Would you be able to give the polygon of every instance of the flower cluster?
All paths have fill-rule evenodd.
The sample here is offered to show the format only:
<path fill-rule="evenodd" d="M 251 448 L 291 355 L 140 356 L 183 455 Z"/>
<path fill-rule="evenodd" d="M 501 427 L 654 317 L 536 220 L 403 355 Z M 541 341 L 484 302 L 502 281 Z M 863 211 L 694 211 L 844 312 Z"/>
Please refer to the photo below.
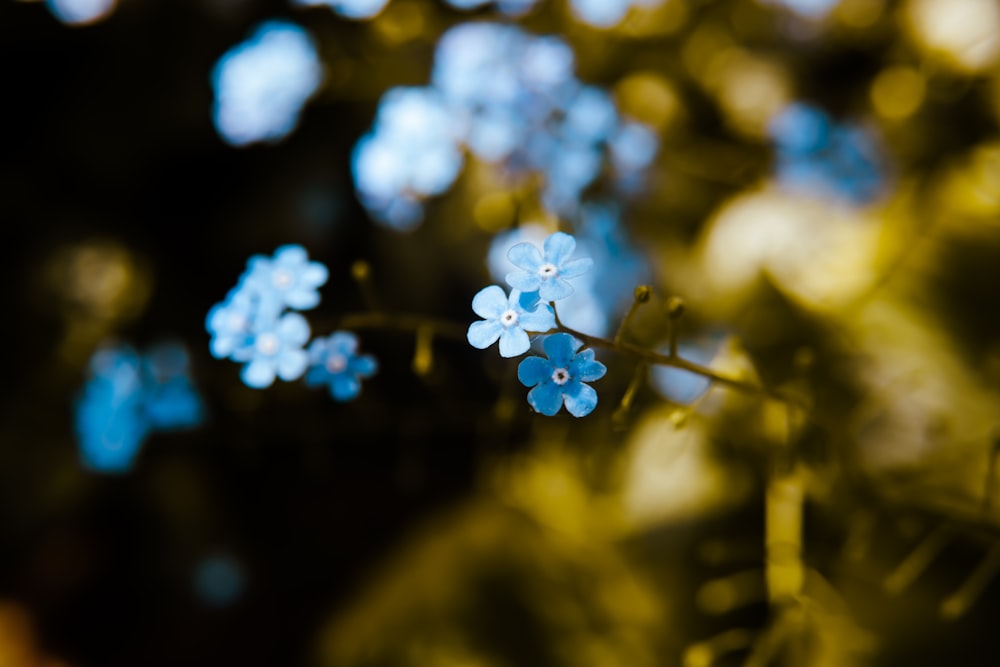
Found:
<path fill-rule="evenodd" d="M 143 442 L 153 432 L 195 427 L 204 419 L 202 402 L 189 377 L 188 356 L 185 348 L 175 343 L 165 343 L 149 348 L 142 356 L 127 344 L 110 345 L 97 351 L 89 362 L 89 377 L 75 404 L 75 426 L 82 463 L 88 468 L 99 472 L 122 473 L 130 469 Z"/>
<path fill-rule="evenodd" d="M 567 217 L 576 211 L 583 191 L 598 179 L 607 163 L 618 182 L 634 187 L 635 177 L 654 159 L 658 141 L 646 126 L 621 118 L 609 93 L 599 87 L 583 84 L 574 74 L 574 55 L 568 44 L 554 36 L 534 36 L 514 26 L 482 22 L 457 25 L 442 36 L 436 48 L 431 87 L 392 89 L 382 99 L 373 129 L 360 140 L 353 155 L 352 169 L 359 198 L 375 220 L 401 230 L 414 227 L 423 218 L 423 200 L 449 190 L 462 169 L 462 147 L 480 160 L 500 166 L 509 177 L 541 176 L 541 201 L 550 211 Z"/>
<path fill-rule="evenodd" d="M 527 352 L 531 345 L 529 333 L 547 333 L 557 325 L 553 304 L 543 302 L 554 302 L 572 296 L 574 289 L 567 279 L 576 278 L 589 270 L 594 263 L 589 257 L 571 259 L 577 243 L 574 236 L 557 231 L 546 238 L 541 249 L 529 242 L 517 243 L 508 250 L 507 257 L 517 270 L 507 273 L 505 280 L 512 289 L 508 295 L 499 285 L 490 285 L 476 294 L 472 302 L 472 310 L 483 319 L 472 323 L 468 328 L 467 341 L 475 347 L 483 350 L 499 340 L 499 355 L 510 358 Z M 575 416 L 583 416 L 592 411 L 597 401 L 596 391 L 582 382 L 601 378 L 607 369 L 595 360 L 592 349 L 574 355 L 581 343 L 568 334 L 556 333 L 545 337 L 542 344 L 550 360 L 530 356 L 519 366 L 519 379 L 527 386 L 534 386 L 528 397 L 530 405 L 537 411 L 550 416 L 557 412 L 564 401 L 568 411 Z"/>
<path fill-rule="evenodd" d="M 303 377 L 310 386 L 327 385 L 333 398 L 342 401 L 353 399 L 360 393 L 360 379 L 371 377 L 378 368 L 373 357 L 357 355 L 358 341 L 353 333 L 338 330 L 327 338 L 317 338 L 306 348 L 311 332 L 308 322 L 298 311 L 314 308 L 320 301 L 318 288 L 327 282 L 328 270 L 322 263 L 309 260 L 305 248 L 291 244 L 279 247 L 271 258 L 256 254 L 248 260 L 246 270 L 224 300 L 211 308 L 206 319 L 206 328 L 211 335 L 210 352 L 215 357 L 244 363 L 240 377 L 247 386 L 260 389 L 270 386 L 277 378 L 289 382 Z"/>
<path fill-rule="evenodd" d="M 241 374 L 243 382 L 253 388 L 269 387 L 277 377 L 287 381 L 298 379 L 305 372 L 308 360 L 304 347 L 310 336 L 310 327 L 305 318 L 297 312 L 283 312 L 287 309 L 302 310 L 315 307 L 320 299 L 317 289 L 327 281 L 328 271 L 322 263 L 309 261 L 305 249 L 295 244 L 279 247 L 271 259 L 257 254 L 249 259 L 246 270 L 224 301 L 213 306 L 206 319 L 206 327 L 211 335 L 210 350 L 213 356 L 220 359 L 227 358 L 245 364 Z"/>
<path fill-rule="evenodd" d="M 295 128 L 302 107 L 318 88 L 324 73 L 313 40 L 303 28 L 286 21 L 268 21 L 259 25 L 249 39 L 226 52 L 214 67 L 211 78 L 215 95 L 213 119 L 220 136 L 235 147 L 262 141 L 277 141 L 288 135 Z"/>
<path fill-rule="evenodd" d="M 787 190 L 836 199 L 860 205 L 871 201 L 883 191 L 885 170 L 874 138 L 868 130 L 856 124 L 834 124 L 826 113 L 810 105 L 798 103 L 788 106 L 771 119 L 769 132 L 776 149 L 776 175 L 780 184 Z"/>
<path fill-rule="evenodd" d="M 578 20 L 598 28 L 609 28 L 619 24 L 633 6 L 651 8 L 661 5 L 664 0 L 569 0 L 569 6 L 573 14 Z"/>

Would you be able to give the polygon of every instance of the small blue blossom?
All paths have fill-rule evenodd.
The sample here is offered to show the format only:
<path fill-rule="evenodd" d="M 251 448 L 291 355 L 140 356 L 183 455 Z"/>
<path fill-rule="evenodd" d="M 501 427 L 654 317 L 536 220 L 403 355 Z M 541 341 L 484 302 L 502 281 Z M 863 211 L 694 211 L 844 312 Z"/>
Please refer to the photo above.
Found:
<path fill-rule="evenodd" d="M 297 313 L 286 313 L 271 325 L 262 327 L 256 332 L 250 358 L 240 374 L 244 383 L 253 388 L 265 388 L 271 385 L 277 377 L 286 381 L 298 379 L 305 371 L 307 364 L 307 353 L 302 349 L 310 335 L 310 328 L 305 318 Z"/>
<path fill-rule="evenodd" d="M 309 6 L 327 6 L 335 13 L 349 19 L 363 20 L 372 18 L 382 11 L 387 4 L 389 0 L 292 0 L 292 5 Z"/>
<path fill-rule="evenodd" d="M 564 404 L 569 413 L 576 417 L 586 416 L 595 408 L 598 401 L 597 391 L 585 383 L 599 379 L 605 375 L 607 368 L 595 359 L 593 349 L 586 349 L 577 353 L 582 343 L 568 333 L 557 333 L 545 337 L 542 344 L 548 359 L 536 356 L 526 357 L 518 366 L 518 379 L 524 385 L 532 388 L 528 394 L 528 402 L 536 412 L 553 417 Z"/>
<path fill-rule="evenodd" d="M 319 338 L 313 341 L 308 350 L 308 369 L 304 381 L 311 386 L 327 385 L 331 395 L 336 401 L 348 401 L 357 397 L 361 389 L 361 379 L 370 378 L 377 372 L 377 361 L 372 355 L 357 355 L 359 343 L 356 335 L 346 331 L 336 331 L 327 338 Z"/>
<path fill-rule="evenodd" d="M 322 80 L 323 71 L 317 50 L 311 37 L 303 28 L 286 21 L 268 21 L 259 25 L 249 39 L 224 53 L 213 69 L 211 76 L 214 91 L 213 120 L 219 135 L 231 145 L 242 146 L 261 141 L 277 141 L 289 135 L 297 124 L 299 115 L 306 102 L 318 88 Z"/>
<path fill-rule="evenodd" d="M 574 236 L 561 232 L 556 232 L 546 238 L 543 244 L 544 254 L 535 245 L 525 242 L 514 245 L 507 253 L 508 259 L 521 270 L 507 274 L 506 281 L 512 287 L 523 292 L 538 292 L 541 300 L 554 301 L 565 298 L 573 294 L 573 288 L 566 279 L 581 275 L 592 267 L 593 261 L 589 258 L 568 259 L 577 246 Z"/>
<path fill-rule="evenodd" d="M 231 358 L 238 361 L 248 360 L 253 344 L 253 322 L 256 315 L 256 300 L 249 291 L 238 287 L 231 290 L 224 301 L 216 304 L 210 309 L 206 319 L 206 328 L 212 336 L 209 347 L 211 355 L 218 359 Z"/>
<path fill-rule="evenodd" d="M 244 288 L 261 295 L 262 303 L 269 304 L 279 309 L 286 306 L 296 310 L 303 310 L 315 307 L 321 299 L 317 289 L 327 281 L 328 271 L 323 263 L 308 260 L 306 251 L 301 245 L 285 245 L 277 248 L 272 259 L 259 255 L 249 258 Z"/>
<path fill-rule="evenodd" d="M 79 444 L 81 461 L 85 467 L 100 472 L 123 473 L 129 470 L 142 444 L 150 432 L 150 425 L 143 412 L 142 380 L 138 355 L 131 347 L 123 345 L 99 350 L 92 358 L 89 365 L 90 376 L 75 406 L 75 428 Z"/>
<path fill-rule="evenodd" d="M 512 357 L 525 353 L 530 347 L 530 340 L 527 331 L 538 332 L 545 332 L 555 327 L 554 314 L 550 306 L 537 302 L 537 296 L 531 293 L 523 294 L 515 288 L 508 296 L 500 286 L 491 285 L 478 292 L 473 299 L 472 308 L 475 313 L 484 319 L 471 324 L 467 333 L 467 341 L 475 347 L 483 350 L 499 340 L 500 355 L 504 357 Z"/>
<path fill-rule="evenodd" d="M 94 353 L 89 365 L 89 376 L 75 404 L 75 427 L 82 464 L 90 470 L 107 473 L 124 473 L 130 469 L 146 438 L 153 432 L 198 426 L 203 418 L 202 402 L 188 375 L 188 359 L 186 350 L 178 344 L 169 343 L 153 347 L 141 356 L 130 346 L 122 344 L 105 347 Z"/>
<path fill-rule="evenodd" d="M 45 4 L 56 18 L 67 25 L 80 26 L 91 24 L 108 17 L 115 9 L 117 5 L 117 0 L 46 0 Z"/>
<path fill-rule="evenodd" d="M 145 414 L 153 428 L 159 430 L 170 430 L 190 428 L 196 426 L 202 421 L 204 412 L 201 398 L 196 391 L 189 376 L 189 356 L 185 347 L 177 342 L 158 344 L 146 350 L 141 359 L 145 389 Z"/>
<path fill-rule="evenodd" d="M 329 270 L 322 263 L 309 261 L 305 249 L 298 245 L 285 245 L 278 248 L 271 258 L 256 254 L 248 260 L 246 270 L 224 301 L 212 307 L 206 318 L 206 328 L 211 335 L 210 350 L 214 357 L 231 359 L 246 364 L 241 374 L 243 382 L 252 388 L 263 388 L 271 385 L 276 377 L 286 381 L 297 379 L 305 372 L 307 358 L 303 347 L 310 334 L 309 324 L 297 313 L 282 314 L 286 308 L 301 310 L 315 307 L 320 299 L 317 288 L 326 282 Z"/>
<path fill-rule="evenodd" d="M 768 129 L 776 151 L 775 173 L 781 186 L 787 190 L 862 205 L 874 199 L 885 190 L 886 166 L 879 152 L 877 141 L 873 133 L 861 125 L 849 123 L 834 123 L 823 110 L 803 103 L 794 103 L 783 109 L 771 119 Z"/>

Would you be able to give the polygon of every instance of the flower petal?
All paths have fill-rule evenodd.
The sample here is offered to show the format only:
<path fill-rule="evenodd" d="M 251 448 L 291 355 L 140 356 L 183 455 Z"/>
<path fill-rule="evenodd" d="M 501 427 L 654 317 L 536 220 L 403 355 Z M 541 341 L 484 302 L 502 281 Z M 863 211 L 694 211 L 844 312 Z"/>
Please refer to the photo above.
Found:
<path fill-rule="evenodd" d="M 504 330 L 501 334 L 499 340 L 499 347 L 500 355 L 507 358 L 517 356 L 527 351 L 530 347 L 530 340 L 526 332 L 519 327 L 513 326 Z"/>
<path fill-rule="evenodd" d="M 544 241 L 544 261 L 560 266 L 565 262 L 572 253 L 576 245 L 576 241 L 573 236 L 562 232 L 555 232 Z"/>
<path fill-rule="evenodd" d="M 358 339 L 356 335 L 348 331 L 336 331 L 327 338 L 330 353 L 338 353 L 347 356 L 353 356 L 356 352 L 358 348 Z"/>
<path fill-rule="evenodd" d="M 353 399 L 359 395 L 361 388 L 361 384 L 357 379 L 346 373 L 341 373 L 334 376 L 330 384 L 330 392 L 332 397 L 336 400 L 341 401 L 345 401 Z"/>
<path fill-rule="evenodd" d="M 550 379 L 553 371 L 552 365 L 549 361 L 538 356 L 530 356 L 521 361 L 518 367 L 518 378 L 521 383 L 528 387 L 532 387 L 546 380 Z"/>
<path fill-rule="evenodd" d="M 583 344 L 568 333 L 556 333 L 546 337 L 543 342 L 543 347 L 554 367 L 569 368 L 576 350 Z"/>
<path fill-rule="evenodd" d="M 377 360 L 372 355 L 363 355 L 352 359 L 349 364 L 349 369 L 361 377 L 365 378 L 373 376 L 377 371 L 378 367 Z"/>
<path fill-rule="evenodd" d="M 556 301 L 571 296 L 574 292 L 574 288 L 566 281 L 559 277 L 542 282 L 539 291 L 540 298 L 545 301 Z"/>
<path fill-rule="evenodd" d="M 308 358 L 306 354 L 303 350 L 295 349 L 290 349 L 281 354 L 278 359 L 277 370 L 278 377 L 285 381 L 291 381 L 299 378 L 304 373 L 308 363 Z"/>
<path fill-rule="evenodd" d="M 536 292 L 543 282 L 536 274 L 523 271 L 517 271 L 506 274 L 505 278 L 506 282 L 513 288 L 526 293 Z"/>
<path fill-rule="evenodd" d="M 276 331 L 284 343 L 297 347 L 302 346 L 308 339 L 310 335 L 310 328 L 306 319 L 297 313 L 287 313 L 279 320 Z"/>
<path fill-rule="evenodd" d="M 521 327 L 527 331 L 539 332 L 539 333 L 548 331 L 556 326 L 554 314 L 550 306 L 546 304 L 541 304 L 532 311 L 520 313 L 518 321 Z"/>
<path fill-rule="evenodd" d="M 496 319 L 489 319 L 475 322 L 470 325 L 467 334 L 467 341 L 474 347 L 481 349 L 487 348 L 499 339 L 504 330 L 503 325 Z"/>
<path fill-rule="evenodd" d="M 558 412 L 562 405 L 563 401 L 563 395 L 561 390 L 557 385 L 550 383 L 542 383 L 530 390 L 528 394 L 527 399 L 532 408 L 536 411 L 547 416 L 553 416 Z"/>
<path fill-rule="evenodd" d="M 571 375 L 575 378 L 583 382 L 593 381 L 599 379 L 605 375 L 607 370 L 606 366 L 594 359 L 595 354 L 593 349 L 584 349 L 572 361 L 569 368 Z"/>
<path fill-rule="evenodd" d="M 313 308 L 320 302 L 320 295 L 312 288 L 298 287 L 284 292 L 284 302 L 291 308 L 299 310 L 305 310 Z"/>
<path fill-rule="evenodd" d="M 268 387 L 274 382 L 275 376 L 275 367 L 273 361 L 259 358 L 257 358 L 244 366 L 241 372 L 241 378 L 246 385 L 252 388 L 262 389 Z"/>
<path fill-rule="evenodd" d="M 328 276 L 328 270 L 326 266 L 319 262 L 309 262 L 302 271 L 299 277 L 299 282 L 303 287 L 316 288 L 326 283 Z"/>
<path fill-rule="evenodd" d="M 286 266 L 293 265 L 298 265 L 307 261 L 307 252 L 301 245 L 295 244 L 286 244 L 276 249 L 273 257 L 275 262 Z"/>
<path fill-rule="evenodd" d="M 539 269 L 543 262 L 541 253 L 535 245 L 527 242 L 523 242 L 513 245 L 507 252 L 507 257 L 509 261 L 519 268 L 530 273 L 534 273 Z"/>
<path fill-rule="evenodd" d="M 478 315 L 486 319 L 493 318 L 498 318 L 508 307 L 508 297 L 502 288 L 497 285 L 491 285 L 479 291 L 474 297 L 472 301 L 472 309 Z"/>
<path fill-rule="evenodd" d="M 567 411 L 575 417 L 582 417 L 588 414 L 596 407 L 598 400 L 598 394 L 593 388 L 586 384 L 580 383 L 574 383 L 566 387 L 563 396 Z"/>
<path fill-rule="evenodd" d="M 568 261 L 559 267 L 559 273 L 562 278 L 570 278 L 578 276 L 586 272 L 592 267 L 594 263 L 592 259 L 587 257 L 580 258 Z"/>

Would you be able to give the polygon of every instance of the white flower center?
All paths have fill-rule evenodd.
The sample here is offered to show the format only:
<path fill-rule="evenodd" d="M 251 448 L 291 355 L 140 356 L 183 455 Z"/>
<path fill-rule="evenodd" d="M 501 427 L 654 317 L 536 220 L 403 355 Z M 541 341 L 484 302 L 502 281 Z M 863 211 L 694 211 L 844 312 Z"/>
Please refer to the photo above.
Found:
<path fill-rule="evenodd" d="M 552 372 L 551 379 L 554 383 L 558 385 L 563 385 L 568 382 L 571 377 L 567 369 L 563 368 L 557 368 Z"/>
<path fill-rule="evenodd" d="M 294 278 L 291 272 L 286 269 L 276 269 L 272 275 L 272 282 L 275 287 L 279 289 L 287 289 L 293 285 Z"/>
<path fill-rule="evenodd" d="M 506 327 L 512 326 L 516 324 L 518 320 L 518 316 L 515 310 L 509 309 L 503 313 L 500 318 L 500 322 Z"/>
<path fill-rule="evenodd" d="M 272 333 L 263 333 L 258 336 L 256 342 L 256 347 L 259 353 L 268 356 L 272 356 L 277 353 L 280 347 L 280 342 L 278 337 Z"/>
<path fill-rule="evenodd" d="M 538 273 L 544 278 L 550 278 L 556 276 L 558 273 L 558 268 L 554 264 L 550 263 L 545 263 L 538 269 Z"/>
<path fill-rule="evenodd" d="M 334 374 L 342 372 L 347 368 L 347 358 L 341 354 L 332 354 L 327 357 L 325 364 L 326 369 L 331 373 Z"/>

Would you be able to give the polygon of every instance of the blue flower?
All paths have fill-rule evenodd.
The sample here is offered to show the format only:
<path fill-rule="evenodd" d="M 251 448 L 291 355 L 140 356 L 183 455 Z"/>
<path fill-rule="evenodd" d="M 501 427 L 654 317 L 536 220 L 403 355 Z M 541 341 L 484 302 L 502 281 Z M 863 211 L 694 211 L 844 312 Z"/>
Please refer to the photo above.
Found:
<path fill-rule="evenodd" d="M 211 77 L 214 91 L 213 120 L 219 135 L 231 145 L 242 146 L 261 141 L 277 141 L 290 134 L 297 124 L 299 115 L 306 102 L 318 88 L 322 80 L 323 70 L 317 50 L 310 35 L 300 27 L 287 21 L 268 21 L 259 25 L 248 40 L 232 48 L 221 57 L 213 69 Z"/>
<path fill-rule="evenodd" d="M 350 19 L 369 19 L 374 17 L 383 10 L 389 0 L 292 0 L 292 5 L 309 6 L 328 6 L 333 12 Z"/>
<path fill-rule="evenodd" d="M 527 331 L 544 332 L 555 327 L 555 318 L 551 307 L 546 304 L 537 303 L 535 294 L 523 294 L 517 290 L 512 290 L 508 297 L 498 285 L 491 285 L 478 292 L 473 299 L 472 308 L 475 313 L 484 319 L 471 324 L 467 333 L 467 338 L 470 344 L 479 349 L 485 349 L 498 340 L 500 354 L 504 357 L 513 357 L 524 353 L 531 347 Z"/>
<path fill-rule="evenodd" d="M 332 397 L 338 401 L 348 401 L 357 397 L 361 389 L 361 379 L 371 377 L 377 372 L 377 362 L 372 355 L 357 355 L 358 341 L 356 334 L 345 331 L 337 331 L 326 338 L 319 338 L 313 341 L 308 350 L 308 370 L 305 377 L 306 383 L 311 386 L 328 385 Z"/>
<path fill-rule="evenodd" d="M 211 355 L 218 359 L 232 358 L 238 361 L 244 361 L 248 359 L 252 349 L 253 341 L 252 325 L 256 314 L 256 303 L 250 292 L 239 287 L 231 290 L 224 301 L 214 305 L 210 310 L 206 318 L 206 328 L 212 337 L 209 346 Z"/>
<path fill-rule="evenodd" d="M 186 350 L 175 342 L 153 347 L 140 357 L 131 346 L 120 344 L 99 349 L 90 360 L 88 379 L 75 405 L 75 427 L 83 466 L 99 472 L 124 473 L 130 469 L 145 439 L 154 431 L 194 427 L 203 419 L 202 402 L 188 375 L 188 358 Z"/>
<path fill-rule="evenodd" d="M 573 295 L 573 288 L 565 279 L 578 276 L 590 269 L 594 262 L 589 258 L 568 259 L 576 247 L 576 241 L 573 236 L 562 232 L 555 232 L 543 242 L 544 256 L 535 245 L 525 242 L 514 245 L 507 253 L 508 259 L 521 270 L 507 274 L 506 280 L 514 289 L 526 292 L 538 291 L 540 298 L 545 301 L 554 301 Z"/>
<path fill-rule="evenodd" d="M 150 431 L 150 425 L 144 414 L 142 382 L 139 357 L 131 347 L 125 345 L 99 350 L 92 358 L 90 364 L 90 376 L 75 404 L 75 428 L 79 444 L 81 461 L 85 467 L 100 472 L 123 473 L 130 469 L 140 448 Z"/>
<path fill-rule="evenodd" d="M 259 255 L 250 258 L 243 286 L 253 293 L 260 294 L 261 303 L 278 310 L 286 306 L 293 309 L 302 310 L 313 308 L 320 302 L 320 296 L 317 289 L 327 281 L 329 271 L 321 262 L 309 262 L 306 250 L 300 245 L 291 244 L 278 247 L 272 259 Z"/>
<path fill-rule="evenodd" d="M 186 348 L 179 343 L 169 342 L 160 344 L 146 350 L 142 358 L 142 365 L 145 381 L 145 413 L 152 427 L 161 430 L 168 430 L 189 428 L 199 424 L 203 417 L 203 408 L 202 401 L 195 389 L 189 376 L 189 357 Z"/>
<path fill-rule="evenodd" d="M 593 349 L 588 349 L 575 353 L 583 344 L 568 333 L 557 333 L 544 337 L 543 347 L 548 359 L 536 356 L 526 357 L 518 366 L 518 378 L 524 386 L 533 387 L 528 394 L 528 401 L 534 410 L 548 416 L 554 416 L 563 404 L 574 417 L 586 416 L 595 408 L 598 398 L 597 392 L 584 382 L 597 380 L 604 376 L 607 369 L 603 364 L 595 360 Z"/>
<path fill-rule="evenodd" d="M 272 324 L 262 326 L 256 333 L 248 362 L 240 373 L 244 383 L 253 388 L 266 388 L 274 382 L 276 376 L 285 381 L 295 380 L 302 376 L 307 366 L 307 354 L 302 348 L 310 335 L 310 328 L 305 318 L 297 313 L 287 313 Z"/>

